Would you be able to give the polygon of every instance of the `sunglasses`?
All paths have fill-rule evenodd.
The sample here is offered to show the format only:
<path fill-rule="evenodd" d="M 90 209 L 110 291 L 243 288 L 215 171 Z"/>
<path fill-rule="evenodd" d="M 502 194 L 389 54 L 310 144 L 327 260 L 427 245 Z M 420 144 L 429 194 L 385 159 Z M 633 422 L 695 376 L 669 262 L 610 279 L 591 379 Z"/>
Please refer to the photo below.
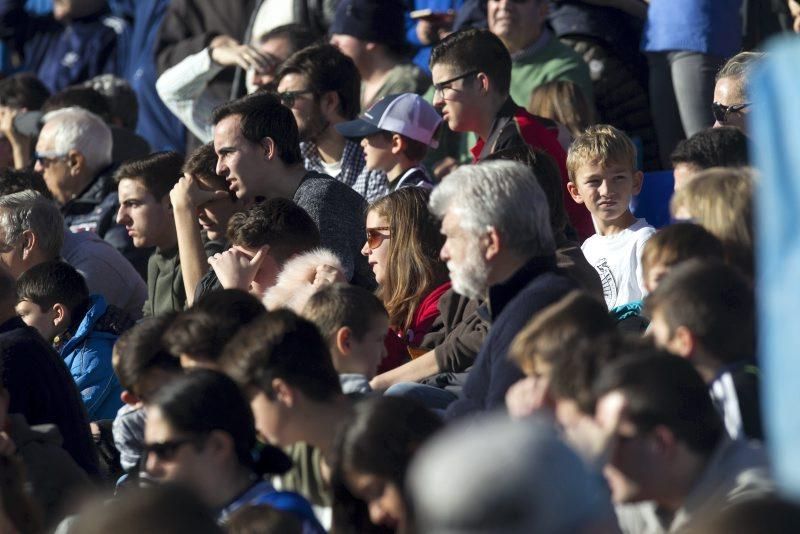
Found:
<path fill-rule="evenodd" d="M 745 103 L 728 106 L 723 105 L 713 101 L 712 106 L 712 113 L 716 121 L 722 124 L 724 124 L 727 120 L 728 115 L 732 113 L 737 113 L 751 105 L 751 103 Z"/>
<path fill-rule="evenodd" d="M 368 228 L 366 231 L 366 240 L 367 246 L 370 250 L 374 250 L 380 246 L 385 239 L 389 239 L 390 236 L 380 232 L 389 230 L 389 227 L 377 227 L 373 228 Z"/>
<path fill-rule="evenodd" d="M 180 449 L 184 446 L 190 444 L 198 445 L 204 440 L 201 438 L 194 437 L 190 438 L 171 440 L 162 442 L 145 444 L 142 449 L 142 458 L 145 459 L 152 453 L 158 458 L 163 461 L 168 461 L 174 459 Z"/>
<path fill-rule="evenodd" d="M 439 83 L 433 84 L 434 92 L 434 96 L 441 94 L 443 99 L 445 89 L 452 89 L 451 85 L 455 82 L 478 74 L 481 71 L 475 70 L 463 74 Z"/>
<path fill-rule="evenodd" d="M 316 94 L 313 90 L 307 89 L 309 90 L 288 91 L 275 93 L 280 100 L 283 105 L 290 108 L 294 105 L 295 102 L 298 97 L 307 94 Z"/>
<path fill-rule="evenodd" d="M 65 154 L 43 153 L 35 152 L 33 158 L 34 163 L 38 162 L 44 167 L 46 167 L 53 163 L 57 161 L 64 160 L 69 156 Z"/>

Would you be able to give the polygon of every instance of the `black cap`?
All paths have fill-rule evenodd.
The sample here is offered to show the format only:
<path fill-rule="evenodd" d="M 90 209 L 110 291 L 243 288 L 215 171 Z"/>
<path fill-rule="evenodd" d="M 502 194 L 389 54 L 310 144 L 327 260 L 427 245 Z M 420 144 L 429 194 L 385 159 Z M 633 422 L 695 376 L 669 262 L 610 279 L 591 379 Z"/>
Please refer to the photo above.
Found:
<path fill-rule="evenodd" d="M 405 49 L 405 5 L 397 0 L 342 0 L 338 5 L 334 19 L 328 33 L 349 35 L 365 41 L 383 44 L 395 49 Z"/>

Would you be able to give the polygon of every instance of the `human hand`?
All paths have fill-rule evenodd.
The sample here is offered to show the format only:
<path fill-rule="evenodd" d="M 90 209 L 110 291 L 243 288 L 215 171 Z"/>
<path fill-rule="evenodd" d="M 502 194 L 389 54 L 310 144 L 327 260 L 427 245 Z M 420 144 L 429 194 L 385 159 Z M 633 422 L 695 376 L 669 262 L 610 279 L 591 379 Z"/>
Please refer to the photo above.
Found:
<path fill-rule="evenodd" d="M 23 110 L 2 106 L 0 109 L 0 131 L 9 141 L 13 145 L 19 146 L 25 143 L 29 143 L 33 140 L 29 137 L 21 134 L 14 128 L 14 120 Z"/>
<path fill-rule="evenodd" d="M 193 210 L 208 202 L 215 200 L 229 197 L 228 192 L 219 190 L 217 191 L 209 191 L 200 189 L 192 174 L 185 173 L 175 185 L 170 192 L 170 202 L 174 209 L 188 209 Z"/>
<path fill-rule="evenodd" d="M 796 0 L 788 0 L 788 5 L 791 15 L 793 18 L 793 31 L 796 33 L 800 33 L 800 1 Z"/>
<path fill-rule="evenodd" d="M 378 375 L 377 375 L 370 380 L 369 384 L 372 390 L 378 392 L 382 392 L 386 390 L 394 384 L 394 382 L 386 376 L 390 373 L 383 373 Z"/>
<path fill-rule="evenodd" d="M 537 377 L 527 377 L 518 381 L 509 388 L 505 397 L 506 406 L 508 410 L 509 414 L 512 418 L 523 418 L 532 415 L 537 409 L 541 407 L 541 388 L 537 387 Z"/>
<path fill-rule="evenodd" d="M 313 283 L 314 286 L 319 286 L 327 284 L 342 283 L 347 283 L 347 280 L 342 272 L 338 269 L 330 265 L 322 264 L 317 266 Z"/>
<path fill-rule="evenodd" d="M 232 247 L 224 252 L 216 254 L 207 260 L 216 274 L 224 289 L 239 289 L 248 291 L 270 246 L 265 245 L 252 257 L 236 247 Z"/>
<path fill-rule="evenodd" d="M 253 70 L 258 73 L 271 71 L 274 66 L 274 59 L 263 54 L 252 46 L 238 43 L 238 41 L 229 38 L 218 41 L 216 37 L 209 47 L 210 51 L 210 56 L 213 61 L 222 66 L 238 66 L 246 70 Z"/>

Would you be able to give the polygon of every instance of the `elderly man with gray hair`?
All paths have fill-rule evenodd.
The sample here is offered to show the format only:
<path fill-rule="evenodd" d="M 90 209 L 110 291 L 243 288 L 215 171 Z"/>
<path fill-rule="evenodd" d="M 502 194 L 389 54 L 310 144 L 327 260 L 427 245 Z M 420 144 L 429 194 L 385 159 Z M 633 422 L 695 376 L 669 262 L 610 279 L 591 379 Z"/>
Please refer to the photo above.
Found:
<path fill-rule="evenodd" d="M 55 203 L 38 192 L 30 189 L 10 193 L 4 183 L 0 188 L 0 267 L 15 279 L 32 267 L 61 257 L 75 268 L 85 278 L 91 294 L 102 294 L 108 303 L 124 310 L 136 318 L 141 317 L 142 307 L 147 295 L 145 283 L 128 261 L 108 243 L 91 233 L 72 233 L 64 227 L 63 217 Z"/>
<path fill-rule="evenodd" d="M 557 271 L 555 254 L 556 248 L 549 220 L 549 209 L 546 198 L 531 170 L 523 164 L 507 161 L 493 161 L 459 168 L 446 178 L 432 193 L 430 203 L 431 211 L 442 220 L 442 232 L 446 239 L 440 255 L 447 263 L 454 291 L 471 298 L 484 300 L 483 312 L 491 327 L 461 392 L 461 398 L 450 405 L 446 413 L 447 418 L 503 407 L 506 390 L 522 377 L 522 373 L 507 357 L 508 348 L 513 338 L 538 311 L 557 301 L 577 286 L 574 282 Z"/>
<path fill-rule="evenodd" d="M 35 170 L 42 174 L 49 190 L 60 207 L 67 227 L 74 232 L 92 231 L 110 243 L 135 265 L 140 273 L 145 272 L 147 257 L 150 251 L 145 254 L 135 249 L 123 225 L 116 224 L 115 217 L 119 206 L 115 184 L 112 174 L 112 132 L 101 118 L 83 108 L 71 107 L 49 112 L 43 118 L 44 123 L 36 145 Z"/>

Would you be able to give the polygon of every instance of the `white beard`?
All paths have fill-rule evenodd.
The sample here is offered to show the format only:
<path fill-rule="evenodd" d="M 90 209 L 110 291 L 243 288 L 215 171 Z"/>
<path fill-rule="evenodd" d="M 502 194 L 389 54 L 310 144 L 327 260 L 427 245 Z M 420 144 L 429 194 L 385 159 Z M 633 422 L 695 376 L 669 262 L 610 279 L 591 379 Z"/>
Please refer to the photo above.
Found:
<path fill-rule="evenodd" d="M 489 270 L 482 256 L 477 240 L 469 243 L 465 256 L 465 259 L 460 266 L 450 260 L 447 264 L 453 289 L 457 293 L 472 299 L 479 300 L 484 299 L 488 288 L 488 282 Z"/>

